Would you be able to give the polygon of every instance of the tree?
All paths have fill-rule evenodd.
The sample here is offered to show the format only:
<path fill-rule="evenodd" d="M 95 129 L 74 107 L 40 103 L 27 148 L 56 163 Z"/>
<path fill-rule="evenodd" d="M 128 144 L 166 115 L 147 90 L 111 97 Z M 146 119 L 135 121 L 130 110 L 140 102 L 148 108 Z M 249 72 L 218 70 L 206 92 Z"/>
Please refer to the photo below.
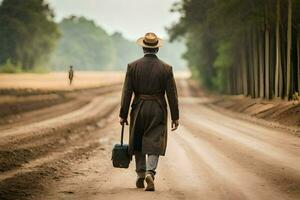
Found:
<path fill-rule="evenodd" d="M 46 60 L 51 52 L 54 48 L 57 40 L 59 37 L 59 33 L 56 25 L 53 20 L 54 16 L 52 11 L 47 3 L 42 0 L 4 0 L 0 7 L 0 65 L 5 63 L 9 60 L 16 66 L 20 64 L 24 70 L 29 70 L 35 67 L 39 63 Z"/>
<path fill-rule="evenodd" d="M 275 92 L 275 97 L 287 98 L 291 98 L 292 94 L 300 90 L 299 81 L 300 77 L 299 68 L 299 35 L 300 12 L 295 12 L 300 10 L 300 0 L 213 0 L 183 0 L 175 5 L 172 12 L 179 12 L 181 15 L 180 21 L 169 28 L 169 32 L 172 39 L 177 39 L 183 37 L 187 39 L 188 48 L 186 57 L 193 72 L 196 70 L 196 74 L 201 81 L 203 87 L 231 94 L 241 94 L 248 95 L 254 98 L 272 98 Z M 225 41 L 230 43 L 225 51 L 218 50 Z M 229 83 L 225 92 L 223 84 L 213 84 L 215 83 Z M 193 42 L 193 46 L 188 44 Z M 206 60 L 210 62 L 201 61 Z"/>
<path fill-rule="evenodd" d="M 280 36 L 280 21 L 281 17 L 280 12 L 280 0 L 277 0 L 276 9 L 276 59 L 275 76 L 275 96 L 276 98 L 279 97 L 279 70 L 281 70 L 281 48 L 280 43 L 281 45 Z"/>
<path fill-rule="evenodd" d="M 291 96 L 291 60 L 292 42 L 292 0 L 288 0 L 288 14 L 287 31 L 287 61 L 286 68 L 287 66 L 286 77 L 287 77 L 286 84 L 286 97 L 290 98 Z"/>
<path fill-rule="evenodd" d="M 138 58 L 142 55 L 142 51 L 141 50 L 138 46 L 134 44 L 135 43 L 124 38 L 122 34 L 118 32 L 116 32 L 111 36 L 115 50 L 116 55 L 115 56 L 114 69 L 119 69 L 117 70 L 124 69 L 128 63 Z"/>
<path fill-rule="evenodd" d="M 127 64 L 143 56 L 142 48 L 138 46 L 135 42 L 127 39 L 121 33 L 117 32 L 110 35 L 92 20 L 87 19 L 83 17 L 72 16 L 62 20 L 59 24 L 59 29 L 61 33 L 61 37 L 49 63 L 49 67 L 55 70 L 65 70 L 70 65 L 74 65 L 77 70 L 121 70 L 126 69 Z M 178 42 L 172 43 L 165 41 L 165 44 L 159 52 L 159 56 L 163 59 L 171 62 L 175 69 L 179 69 L 185 67 L 184 60 L 180 57 L 185 50 L 184 45 Z"/>
<path fill-rule="evenodd" d="M 59 41 L 57 48 L 53 54 L 51 59 L 50 66 L 54 69 L 59 70 L 63 70 L 70 65 L 74 65 L 76 69 L 85 70 L 93 70 L 108 69 L 112 69 L 115 59 L 115 51 L 113 42 L 111 38 L 105 30 L 95 24 L 94 21 L 81 17 L 71 16 L 71 17 L 63 19 L 59 25 L 59 29 L 61 32 L 62 37 Z"/>

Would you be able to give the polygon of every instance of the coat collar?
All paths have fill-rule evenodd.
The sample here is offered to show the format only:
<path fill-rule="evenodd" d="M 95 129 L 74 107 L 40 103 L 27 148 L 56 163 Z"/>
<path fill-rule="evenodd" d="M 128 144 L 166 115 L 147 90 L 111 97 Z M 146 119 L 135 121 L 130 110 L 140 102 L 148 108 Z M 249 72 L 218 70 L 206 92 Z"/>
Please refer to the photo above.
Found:
<path fill-rule="evenodd" d="M 158 58 L 157 55 L 153 54 L 145 54 L 144 57 L 151 58 Z"/>

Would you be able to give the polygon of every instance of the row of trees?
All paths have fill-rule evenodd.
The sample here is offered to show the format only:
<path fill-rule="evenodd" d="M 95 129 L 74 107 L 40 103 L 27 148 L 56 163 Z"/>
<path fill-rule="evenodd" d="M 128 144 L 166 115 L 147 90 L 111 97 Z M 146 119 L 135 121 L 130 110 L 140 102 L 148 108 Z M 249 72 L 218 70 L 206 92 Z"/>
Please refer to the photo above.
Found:
<path fill-rule="evenodd" d="M 174 5 L 173 12 L 181 12 L 181 17 L 180 21 L 169 29 L 170 34 L 173 39 L 185 37 L 187 41 L 188 50 L 185 56 L 188 61 L 194 76 L 202 80 L 202 85 L 209 89 L 213 89 L 230 94 L 242 94 L 256 98 L 265 98 L 270 99 L 275 97 L 290 98 L 299 92 L 300 88 L 300 0 L 190 0 L 182 0 L 181 2 Z"/>
<path fill-rule="evenodd" d="M 59 39 L 57 47 L 54 51 L 48 64 L 50 68 L 57 70 L 65 70 L 69 65 L 73 65 L 77 67 L 81 67 L 82 70 L 88 70 L 106 67 L 112 64 L 114 48 L 109 34 L 104 30 L 96 25 L 93 21 L 85 19 L 84 17 L 71 16 L 71 17 L 62 20 L 62 22 L 58 24 L 59 29 L 61 33 L 61 38 Z"/>
<path fill-rule="evenodd" d="M 54 12 L 46 2 L 46 0 L 3 0 L 0 4 L 0 72 L 34 71 L 47 70 L 65 70 L 69 65 L 73 65 L 80 70 L 120 70 L 125 69 L 127 63 L 142 56 L 142 50 L 134 42 L 123 37 L 121 33 L 115 33 L 110 35 L 102 28 L 94 23 L 94 21 L 81 17 L 72 16 L 64 19 L 58 24 L 54 22 Z M 177 67 L 185 67 L 185 62 L 181 59 L 181 55 L 185 50 L 184 45 L 177 42 L 173 44 L 166 44 L 160 53 L 163 58 L 171 62 Z"/>
<path fill-rule="evenodd" d="M 56 42 L 59 37 L 59 32 L 56 23 L 53 22 L 53 12 L 48 5 L 42 0 L 4 0 L 0 6 L 0 65 L 18 66 L 24 70 L 30 70 L 40 62 L 46 59 L 55 47 Z"/>
<path fill-rule="evenodd" d="M 121 33 L 117 32 L 111 35 L 110 35 L 102 28 L 94 23 L 94 21 L 81 17 L 72 16 L 65 19 L 59 24 L 59 29 L 61 32 L 61 37 L 49 63 L 52 68 L 56 70 L 65 70 L 68 65 L 73 64 L 77 69 L 84 70 L 124 70 L 128 62 L 130 62 L 142 56 L 142 49 L 136 45 L 134 41 L 131 41 L 125 38 Z M 159 53 L 161 57 L 172 62 L 176 69 L 185 67 L 185 63 L 181 57 L 182 53 L 185 51 L 184 44 L 176 42 L 171 44 L 167 42 L 166 43 Z"/>

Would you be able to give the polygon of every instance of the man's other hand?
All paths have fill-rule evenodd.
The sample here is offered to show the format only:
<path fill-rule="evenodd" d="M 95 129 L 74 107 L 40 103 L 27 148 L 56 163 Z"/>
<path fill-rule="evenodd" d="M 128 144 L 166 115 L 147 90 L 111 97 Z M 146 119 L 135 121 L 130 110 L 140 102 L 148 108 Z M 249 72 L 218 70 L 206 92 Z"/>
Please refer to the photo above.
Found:
<path fill-rule="evenodd" d="M 127 119 L 123 119 L 121 117 L 119 121 L 122 126 L 125 124 L 126 125 L 128 125 L 128 123 Z"/>
<path fill-rule="evenodd" d="M 175 120 L 171 122 L 171 129 L 172 127 L 171 131 L 175 131 L 178 127 L 179 125 L 179 120 Z"/>

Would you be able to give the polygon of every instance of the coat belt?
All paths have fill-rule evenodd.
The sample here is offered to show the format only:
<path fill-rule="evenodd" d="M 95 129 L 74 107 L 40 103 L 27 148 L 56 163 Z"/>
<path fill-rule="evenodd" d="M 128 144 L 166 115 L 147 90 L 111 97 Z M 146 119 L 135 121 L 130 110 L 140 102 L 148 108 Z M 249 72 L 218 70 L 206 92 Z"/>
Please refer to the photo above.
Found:
<path fill-rule="evenodd" d="M 150 95 L 140 94 L 136 96 L 142 100 L 146 101 L 151 100 L 158 100 L 163 98 L 164 96 L 164 94 L 160 94 Z"/>

